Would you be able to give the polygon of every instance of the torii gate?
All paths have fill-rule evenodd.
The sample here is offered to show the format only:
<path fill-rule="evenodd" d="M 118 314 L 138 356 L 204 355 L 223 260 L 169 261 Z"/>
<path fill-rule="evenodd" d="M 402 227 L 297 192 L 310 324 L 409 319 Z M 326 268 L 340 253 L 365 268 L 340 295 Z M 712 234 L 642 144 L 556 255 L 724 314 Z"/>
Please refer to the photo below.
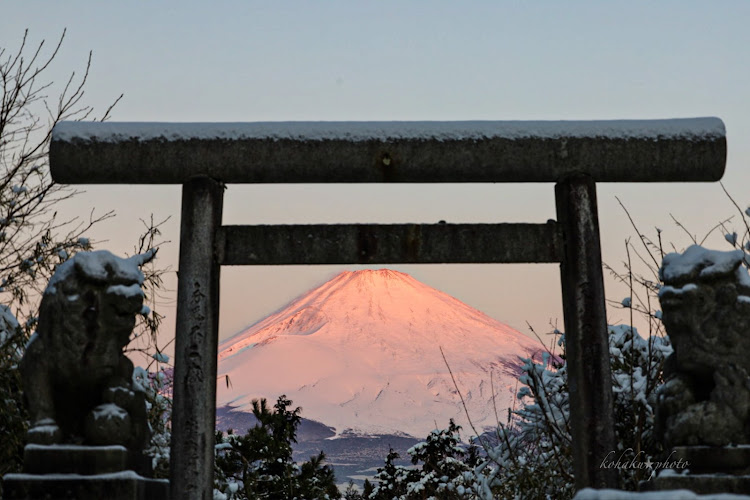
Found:
<path fill-rule="evenodd" d="M 220 265 L 272 264 L 477 263 L 560 263 L 576 487 L 616 487 L 615 470 L 598 468 L 603 458 L 614 449 L 612 394 L 595 182 L 675 182 L 718 181 L 724 173 L 726 154 L 725 127 L 719 118 L 660 120 L 535 122 L 294 122 L 213 124 L 165 123 L 102 123 L 62 122 L 53 129 L 49 163 L 54 181 L 64 184 L 183 184 L 171 448 L 171 497 L 175 500 L 212 498 L 216 388 Z M 554 182 L 558 220 L 540 224 L 376 224 L 241 226 L 222 226 L 223 190 L 229 183 L 464 183 L 469 182 Z"/>

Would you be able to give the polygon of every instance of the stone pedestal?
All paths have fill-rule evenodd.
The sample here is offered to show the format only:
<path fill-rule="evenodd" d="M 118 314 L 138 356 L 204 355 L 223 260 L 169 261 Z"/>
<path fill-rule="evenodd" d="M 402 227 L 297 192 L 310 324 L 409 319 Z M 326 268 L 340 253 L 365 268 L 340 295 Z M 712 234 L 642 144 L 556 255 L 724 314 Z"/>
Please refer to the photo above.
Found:
<path fill-rule="evenodd" d="M 3 479 L 4 499 L 9 500 L 83 500 L 87 499 L 136 500 L 162 500 L 169 497 L 169 482 L 165 480 L 158 480 L 143 477 L 131 470 L 126 470 L 128 459 L 128 450 L 122 446 L 31 445 L 26 446 L 24 453 L 24 474 L 6 474 Z"/>
<path fill-rule="evenodd" d="M 653 480 L 641 482 L 641 489 L 645 491 L 659 491 L 683 489 L 687 489 L 699 494 L 718 493 L 730 493 L 750 495 L 750 445 L 715 447 L 703 446 L 675 447 L 669 459 L 676 461 L 680 460 L 686 464 L 686 468 L 682 470 L 663 469 Z"/>
<path fill-rule="evenodd" d="M 127 449 L 122 446 L 86 446 L 64 445 L 45 445 L 27 444 L 24 450 L 24 471 L 29 474 L 73 473 L 84 475 L 91 475 L 111 473 L 126 470 L 128 454 Z"/>

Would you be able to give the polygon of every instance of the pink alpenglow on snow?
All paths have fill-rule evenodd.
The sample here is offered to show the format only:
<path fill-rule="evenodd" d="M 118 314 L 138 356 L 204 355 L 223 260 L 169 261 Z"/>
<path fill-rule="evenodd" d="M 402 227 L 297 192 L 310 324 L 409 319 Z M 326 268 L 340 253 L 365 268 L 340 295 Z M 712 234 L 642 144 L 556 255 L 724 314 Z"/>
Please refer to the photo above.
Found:
<path fill-rule="evenodd" d="M 264 397 L 272 402 L 283 393 L 304 409 L 302 416 L 334 427 L 338 434 L 347 431 L 365 434 L 406 434 L 422 438 L 437 426 L 446 428 L 451 417 L 464 427 L 466 436 L 472 433 L 440 349 L 444 351 L 477 430 L 497 426 L 490 377 L 492 371 L 496 406 L 501 419 L 514 401 L 521 356 L 527 357 L 543 349 L 538 342 L 448 295 L 428 286 L 401 272 L 383 269 L 343 272 L 324 284 L 299 297 L 288 306 L 220 344 L 217 403 L 251 411 L 251 399 Z M 224 375 L 229 375 L 231 384 L 227 387 Z"/>

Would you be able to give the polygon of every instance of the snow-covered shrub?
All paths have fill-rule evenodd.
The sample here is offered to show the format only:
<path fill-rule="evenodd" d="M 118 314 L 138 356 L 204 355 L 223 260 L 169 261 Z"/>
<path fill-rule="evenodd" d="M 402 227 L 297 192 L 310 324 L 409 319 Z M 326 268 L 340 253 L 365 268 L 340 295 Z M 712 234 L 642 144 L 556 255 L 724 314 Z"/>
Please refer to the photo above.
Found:
<path fill-rule="evenodd" d="M 539 362 L 525 358 L 520 381 L 523 385 L 517 395 L 524 405 L 514 412 L 514 417 L 509 425 L 502 425 L 498 428 L 497 445 L 488 451 L 489 459 L 482 474 L 476 479 L 500 498 L 538 499 L 570 499 L 574 495 L 572 450 L 569 415 L 569 398 L 564 352 L 559 361 L 547 355 Z M 609 327 L 609 341 L 614 399 L 616 450 L 612 450 L 612 460 L 646 462 L 650 458 L 654 458 L 659 450 L 653 436 L 654 410 L 651 397 L 661 382 L 661 373 L 665 359 L 672 352 L 668 340 L 664 337 L 642 338 L 634 327 L 619 325 Z M 619 468 L 620 488 L 633 490 L 648 471 L 637 468 Z M 559 345 L 564 347 L 564 336 L 560 335 Z"/>
<path fill-rule="evenodd" d="M 377 470 L 374 487 L 365 498 L 373 500 L 410 500 L 414 499 L 457 500 L 478 499 L 478 488 L 475 469 L 480 464 L 480 457 L 476 447 L 462 445 L 460 437 L 460 427 L 451 420 L 447 429 L 432 431 L 423 442 L 418 443 L 408 450 L 413 467 L 395 465 L 395 460 L 400 457 L 392 449 L 386 459 L 384 466 Z"/>
<path fill-rule="evenodd" d="M 282 395 L 278 399 L 271 412 L 265 399 L 253 400 L 253 412 L 259 423 L 243 435 L 234 434 L 231 430 L 226 433 L 216 432 L 216 456 L 214 476 L 214 499 L 229 500 L 266 498 L 293 499 L 336 499 L 342 497 L 336 485 L 333 469 L 328 465 L 324 465 L 325 456 L 322 451 L 301 464 L 293 461 L 292 454 L 292 443 L 296 443 L 297 429 L 301 421 L 300 408 L 289 409 L 292 402 Z"/>
<path fill-rule="evenodd" d="M 521 499 L 572 498 L 574 491 L 573 484 L 572 447 L 570 431 L 567 377 L 563 354 L 559 359 L 545 355 L 541 363 L 528 358 L 523 360 L 522 373 L 519 382 L 523 384 L 517 395 L 523 407 L 513 412 L 509 424 L 498 426 L 495 446 L 487 450 L 488 459 L 483 470 L 484 474 L 477 478 L 483 485 L 484 498 L 517 498 Z M 561 335 L 558 344 L 564 345 L 564 336 Z"/>
<path fill-rule="evenodd" d="M 8 307 L 0 304 L 0 477 L 6 473 L 19 470 L 22 464 L 23 442 L 28 425 L 28 416 L 22 401 L 21 382 L 18 367 L 23 351 L 23 344 L 25 337 L 23 330 Z"/>
<path fill-rule="evenodd" d="M 639 335 L 636 329 L 625 325 L 610 326 L 610 362 L 612 370 L 612 387 L 614 395 L 613 401 L 615 412 L 615 435 L 618 448 L 614 458 L 644 462 L 657 456 L 661 450 L 661 446 L 654 437 L 655 398 L 656 390 L 663 382 L 662 373 L 666 358 L 673 352 L 668 337 L 654 336 L 645 339 Z M 623 489 L 635 490 L 639 481 L 648 478 L 651 470 L 632 468 L 619 469 Z"/>
<path fill-rule="evenodd" d="M 173 369 L 162 367 L 158 372 L 148 372 L 140 367 L 136 367 L 133 376 L 134 383 L 140 386 L 145 394 L 147 408 L 149 428 L 151 435 L 149 445 L 144 452 L 151 458 L 154 478 L 169 478 L 169 467 L 171 432 L 171 425 L 173 374 Z"/>
<path fill-rule="evenodd" d="M 409 468 L 400 465 L 396 465 L 395 462 L 401 456 L 391 448 L 382 467 L 379 467 L 375 476 L 374 486 L 371 491 L 366 491 L 367 496 L 363 497 L 373 500 L 390 499 L 401 499 L 406 497 L 407 491 L 407 485 L 416 480 L 416 472 Z"/>

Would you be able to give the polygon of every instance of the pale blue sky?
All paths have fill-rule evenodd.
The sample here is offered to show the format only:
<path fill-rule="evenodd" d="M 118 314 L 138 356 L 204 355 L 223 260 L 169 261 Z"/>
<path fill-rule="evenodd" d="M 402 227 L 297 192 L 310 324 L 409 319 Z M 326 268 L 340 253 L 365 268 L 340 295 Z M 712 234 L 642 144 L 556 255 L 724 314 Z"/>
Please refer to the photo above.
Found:
<path fill-rule="evenodd" d="M 743 206 L 750 201 L 750 99 L 750 2 L 646 1 L 599 2 L 517 1 L 468 2 L 404 1 L 354 2 L 173 2 L 5 1 L 0 6 L 0 46 L 15 49 L 26 27 L 33 43 L 45 37 L 51 44 L 66 26 L 69 34 L 50 75 L 60 84 L 71 70 L 82 71 L 89 49 L 95 52 L 87 94 L 88 102 L 102 109 L 122 92 L 125 96 L 112 115 L 115 121 L 401 120 L 662 118 L 719 115 L 727 125 L 730 152 L 725 184 Z M 415 222 L 514 221 L 541 222 L 554 217 L 553 185 L 265 186 L 229 186 L 225 219 L 226 223 Z M 527 333 L 526 320 L 542 331 L 550 318 L 562 318 L 557 266 L 493 266 L 395 266 Z M 604 260 L 617 267 L 625 257 L 623 240 L 633 234 L 614 197 L 619 195 L 646 232 L 661 227 L 664 239 L 683 247 L 688 243 L 668 215 L 672 213 L 698 235 L 735 212 L 717 184 L 599 185 Z M 176 265 L 179 207 L 179 187 L 89 186 L 66 210 L 73 215 L 114 208 L 119 216 L 91 233 L 116 252 L 130 251 L 140 228 L 138 219 L 154 212 L 157 217 L 175 216 L 164 237 L 173 241 L 159 255 L 163 263 Z M 224 338 L 334 274 L 340 267 L 224 268 L 221 329 Z M 610 296 L 619 300 L 626 292 L 608 281 Z M 610 321 L 625 320 L 626 315 L 612 310 Z M 169 319 L 164 327 L 171 333 L 175 324 Z"/>

